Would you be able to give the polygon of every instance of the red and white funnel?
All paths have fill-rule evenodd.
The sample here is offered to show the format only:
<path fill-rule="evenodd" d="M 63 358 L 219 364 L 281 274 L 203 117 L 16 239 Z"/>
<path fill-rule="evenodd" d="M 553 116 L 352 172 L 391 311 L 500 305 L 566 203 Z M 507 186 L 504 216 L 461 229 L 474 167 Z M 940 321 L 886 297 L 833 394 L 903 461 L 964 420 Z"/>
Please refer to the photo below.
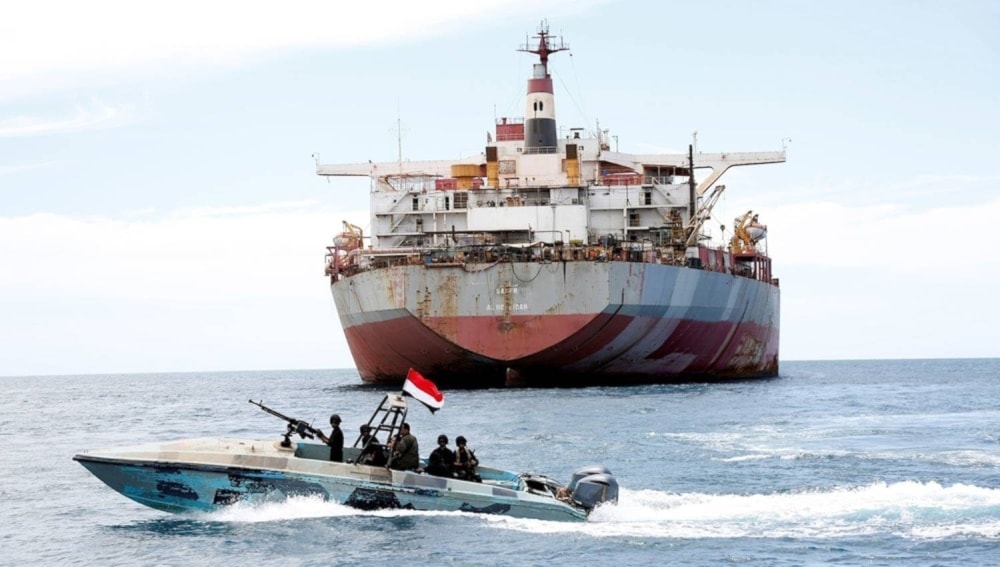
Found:
<path fill-rule="evenodd" d="M 540 62 L 534 64 L 532 77 L 528 80 L 525 113 L 525 144 L 524 153 L 555 153 L 557 148 L 557 135 L 552 80 L 548 72 L 547 65 L 549 54 L 570 49 L 560 40 L 558 46 L 553 42 L 549 32 L 547 22 L 543 21 L 535 37 L 538 41 L 537 48 L 531 48 L 528 41 L 518 50 L 539 55 Z"/>

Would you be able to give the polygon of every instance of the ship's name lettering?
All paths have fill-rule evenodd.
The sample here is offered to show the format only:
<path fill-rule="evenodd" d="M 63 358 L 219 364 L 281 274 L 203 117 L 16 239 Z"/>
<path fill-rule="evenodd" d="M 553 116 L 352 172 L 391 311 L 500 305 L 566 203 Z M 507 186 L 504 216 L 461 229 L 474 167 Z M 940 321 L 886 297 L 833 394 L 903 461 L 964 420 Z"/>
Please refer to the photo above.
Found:
<path fill-rule="evenodd" d="M 510 311 L 528 311 L 528 304 L 524 303 L 513 303 L 510 307 Z M 492 311 L 503 311 L 505 306 L 501 305 L 496 305 L 492 304 L 487 306 L 487 310 Z"/>
<path fill-rule="evenodd" d="M 519 294 L 519 289 L 515 286 L 510 286 L 509 288 L 497 287 L 495 291 L 496 295 L 502 295 L 506 293 L 515 294 Z"/>

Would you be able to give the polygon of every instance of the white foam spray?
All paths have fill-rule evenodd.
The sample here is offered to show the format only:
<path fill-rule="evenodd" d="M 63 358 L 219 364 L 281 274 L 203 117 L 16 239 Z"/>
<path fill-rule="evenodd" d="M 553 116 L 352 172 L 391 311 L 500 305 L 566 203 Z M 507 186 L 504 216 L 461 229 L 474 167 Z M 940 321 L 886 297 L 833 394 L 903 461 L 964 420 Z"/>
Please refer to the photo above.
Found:
<path fill-rule="evenodd" d="M 622 489 L 618 505 L 598 507 L 585 524 L 576 524 L 497 518 L 492 524 L 509 529 L 555 533 L 575 531 L 598 537 L 684 538 L 785 537 L 831 538 L 881 534 L 920 539 L 967 535 L 1000 539 L 1000 490 L 959 484 L 944 486 L 938 483 L 902 482 L 889 484 L 879 482 L 864 486 L 763 494 L 714 494 L 694 493 L 678 494 L 658 491 Z"/>
<path fill-rule="evenodd" d="M 238 503 L 220 510 L 205 514 L 201 517 L 208 521 L 243 523 L 253 523 L 315 518 L 357 516 L 390 517 L 417 516 L 445 516 L 449 515 L 479 517 L 479 515 L 465 512 L 421 511 L 398 509 L 389 509 L 370 511 L 365 511 L 327 500 L 320 496 L 299 496 L 276 502 Z"/>
<path fill-rule="evenodd" d="M 964 535 L 1000 539 L 1000 490 L 960 484 L 947 486 L 934 482 L 924 483 L 908 481 L 889 484 L 880 481 L 865 486 L 760 494 L 671 493 L 662 491 L 621 489 L 618 505 L 597 507 L 586 523 L 544 521 L 456 512 L 397 510 L 362 511 L 317 497 L 294 497 L 281 502 L 253 504 L 239 504 L 203 516 L 208 521 L 251 523 L 313 518 L 353 516 L 395 517 L 410 516 L 445 516 L 468 517 L 469 521 L 485 521 L 494 528 L 539 533 L 579 533 L 597 537 L 684 538 L 785 537 L 834 538 L 883 534 L 918 539 L 933 539 Z"/>

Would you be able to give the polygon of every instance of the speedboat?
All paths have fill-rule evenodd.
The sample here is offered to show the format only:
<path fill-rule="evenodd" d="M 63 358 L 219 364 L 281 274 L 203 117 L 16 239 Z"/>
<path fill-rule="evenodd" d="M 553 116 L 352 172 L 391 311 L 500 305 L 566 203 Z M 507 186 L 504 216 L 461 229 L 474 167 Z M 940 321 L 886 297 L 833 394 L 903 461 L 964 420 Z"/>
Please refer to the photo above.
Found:
<path fill-rule="evenodd" d="M 577 469 L 567 486 L 543 475 L 479 466 L 475 480 L 436 476 L 423 472 L 428 460 L 421 458 L 421 467 L 415 470 L 400 470 L 357 462 L 366 449 L 358 440 L 353 447 L 344 447 L 344 462 L 330 462 L 330 449 L 326 445 L 291 439 L 296 435 L 305 440 L 320 433 L 304 422 L 284 415 L 251 400 L 255 405 L 289 422 L 282 439 L 203 438 L 82 452 L 72 457 L 100 480 L 123 495 L 139 503 L 165 512 L 209 512 L 238 503 L 276 502 L 295 496 L 317 496 L 363 510 L 397 509 L 474 512 L 554 521 L 582 521 L 599 504 L 618 502 L 618 483 L 608 469 L 598 464 Z M 406 400 L 402 395 L 388 394 L 368 422 L 374 432 L 388 433 L 391 440 L 405 420 Z"/>

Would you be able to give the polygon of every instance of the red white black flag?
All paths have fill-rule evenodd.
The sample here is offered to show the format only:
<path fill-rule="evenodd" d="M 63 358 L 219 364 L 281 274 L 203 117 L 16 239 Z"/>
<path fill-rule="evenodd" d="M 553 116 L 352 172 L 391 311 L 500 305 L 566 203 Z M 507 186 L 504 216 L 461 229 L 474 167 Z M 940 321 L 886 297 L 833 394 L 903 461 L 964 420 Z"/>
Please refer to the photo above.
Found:
<path fill-rule="evenodd" d="M 444 395 L 439 392 L 435 384 L 431 381 L 427 379 L 414 369 L 410 368 L 408 372 L 406 380 L 403 387 L 403 392 L 410 395 L 418 401 L 424 404 L 433 413 L 442 408 L 444 401 Z"/>

